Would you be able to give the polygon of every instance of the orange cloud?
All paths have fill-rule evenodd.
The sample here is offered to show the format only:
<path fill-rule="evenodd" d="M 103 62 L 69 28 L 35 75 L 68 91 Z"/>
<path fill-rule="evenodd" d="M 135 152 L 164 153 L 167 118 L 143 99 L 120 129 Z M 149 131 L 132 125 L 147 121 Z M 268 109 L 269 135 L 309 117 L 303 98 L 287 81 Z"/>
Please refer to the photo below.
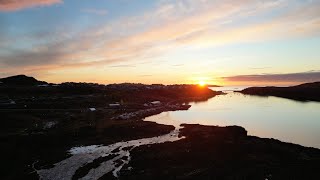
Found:
<path fill-rule="evenodd" d="M 62 0 L 0 0 L 0 11 L 5 11 L 5 12 L 21 10 L 22 9 L 34 7 L 39 6 L 49 6 L 53 4 L 60 3 L 62 3 Z"/>

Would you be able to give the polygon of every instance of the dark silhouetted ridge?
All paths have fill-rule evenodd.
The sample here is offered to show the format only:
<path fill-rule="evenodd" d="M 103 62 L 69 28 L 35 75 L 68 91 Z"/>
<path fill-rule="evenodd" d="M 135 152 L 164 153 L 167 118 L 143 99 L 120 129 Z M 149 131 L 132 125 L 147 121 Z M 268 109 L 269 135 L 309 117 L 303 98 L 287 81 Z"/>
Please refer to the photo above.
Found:
<path fill-rule="evenodd" d="M 295 86 L 285 87 L 253 87 L 247 88 L 241 91 L 240 92 L 244 94 L 254 95 L 265 96 L 273 96 L 286 98 L 295 100 L 306 101 L 320 101 L 320 82 L 313 82 L 311 83 L 307 83 Z"/>
<path fill-rule="evenodd" d="M 15 75 L 17 76 L 12 76 L 0 79 L 1 84 L 6 85 L 12 85 L 23 86 L 36 85 L 47 84 L 47 82 L 43 81 L 39 81 L 33 77 L 31 77 L 24 75 Z"/>

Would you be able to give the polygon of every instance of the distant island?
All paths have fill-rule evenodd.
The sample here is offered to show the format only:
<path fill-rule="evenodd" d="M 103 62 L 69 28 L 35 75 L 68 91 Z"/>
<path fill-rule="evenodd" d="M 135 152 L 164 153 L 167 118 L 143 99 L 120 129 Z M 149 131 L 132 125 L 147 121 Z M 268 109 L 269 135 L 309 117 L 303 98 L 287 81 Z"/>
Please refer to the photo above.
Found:
<path fill-rule="evenodd" d="M 208 84 L 207 87 L 222 87 L 224 86 L 216 85 Z"/>
<path fill-rule="evenodd" d="M 247 88 L 239 92 L 250 95 L 267 96 L 273 96 L 285 98 L 302 101 L 320 101 L 320 82 L 314 82 L 310 83 L 307 83 L 295 86 L 285 87 L 253 87 Z"/>

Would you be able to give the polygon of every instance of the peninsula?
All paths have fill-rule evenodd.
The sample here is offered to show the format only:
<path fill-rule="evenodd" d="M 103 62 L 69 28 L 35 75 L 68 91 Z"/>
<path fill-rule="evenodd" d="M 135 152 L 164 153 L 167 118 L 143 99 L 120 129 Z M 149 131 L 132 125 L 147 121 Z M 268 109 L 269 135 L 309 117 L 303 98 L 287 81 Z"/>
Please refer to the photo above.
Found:
<path fill-rule="evenodd" d="M 295 100 L 304 101 L 320 101 L 320 82 L 313 82 L 311 83 L 307 83 L 295 86 L 285 87 L 253 87 L 247 88 L 241 91 L 240 92 L 244 94 L 254 95 L 263 96 L 273 96 L 286 98 Z"/>

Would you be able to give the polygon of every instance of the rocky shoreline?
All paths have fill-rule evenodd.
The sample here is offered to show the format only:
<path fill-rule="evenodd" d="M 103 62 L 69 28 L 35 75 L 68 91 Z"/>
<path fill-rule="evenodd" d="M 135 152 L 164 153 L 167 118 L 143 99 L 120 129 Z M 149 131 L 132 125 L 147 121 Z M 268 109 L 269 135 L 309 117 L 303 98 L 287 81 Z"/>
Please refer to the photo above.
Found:
<path fill-rule="evenodd" d="M 181 129 L 168 125 L 163 125 L 152 122 L 143 121 L 143 118 L 166 111 L 185 110 L 190 109 L 189 101 L 203 101 L 221 94 L 206 88 L 189 85 L 174 85 L 170 86 L 133 84 L 105 85 L 78 83 L 69 83 L 57 85 L 39 86 L 33 86 L 41 82 L 28 78 L 22 87 L 10 84 L 0 86 L 0 92 L 2 99 L 2 109 L 0 115 L 2 122 L 0 137 L 1 152 L 4 156 L 4 162 L 1 166 L 3 173 L 1 179 L 63 179 L 79 179 L 83 178 L 98 179 L 250 179 L 317 179 L 320 168 L 320 150 L 282 142 L 278 140 L 248 136 L 244 128 L 236 126 L 225 127 L 194 125 L 182 125 Z M 161 105 L 144 106 L 144 104 L 156 101 L 161 101 Z M 18 76 L 13 82 L 21 81 Z M 110 108 L 111 103 L 119 106 Z M 25 86 L 29 81 L 33 81 L 31 85 Z"/>
<path fill-rule="evenodd" d="M 172 104 L 168 104 L 163 106 L 153 108 L 145 109 L 133 112 L 125 113 L 119 115 L 111 118 L 111 119 L 116 120 L 129 120 L 127 119 L 133 120 L 137 120 L 142 119 L 146 117 L 162 113 L 162 112 L 171 111 L 188 110 L 191 106 L 192 105 L 178 104 L 170 105 Z"/>
<path fill-rule="evenodd" d="M 71 158 L 81 158 L 96 157 L 96 161 L 84 161 L 82 166 L 80 160 L 75 161 L 77 166 L 82 167 L 73 171 L 72 179 L 76 179 L 86 178 L 95 179 L 99 176 L 99 179 L 250 179 L 318 179 L 318 175 L 320 158 L 320 150 L 315 148 L 309 148 L 294 144 L 282 142 L 274 139 L 262 138 L 247 135 L 247 131 L 243 128 L 238 126 L 228 126 L 226 127 L 183 124 L 179 134 L 173 132 L 151 138 L 144 138 L 126 142 L 122 141 L 105 147 L 101 145 L 76 148 L 71 149 L 73 156 L 66 159 L 55 165 L 56 168 L 38 171 L 44 179 L 60 179 L 62 178 L 71 179 L 66 176 L 55 176 L 56 173 L 62 175 L 70 170 L 70 168 L 62 168 L 73 162 Z M 136 121 L 140 123 L 144 123 L 144 121 Z M 59 164 L 64 165 L 59 168 Z M 107 158 L 98 158 L 99 156 Z"/>
<path fill-rule="evenodd" d="M 122 156 L 117 160 L 114 161 L 114 167 L 119 169 L 116 177 L 113 170 L 101 176 L 101 179 L 220 179 L 288 179 L 292 178 L 297 179 L 317 179 L 320 160 L 320 150 L 278 141 L 278 140 L 248 136 L 247 132 L 244 128 L 236 126 L 225 127 L 194 125 L 187 125 L 183 124 L 178 137 L 186 137 L 173 142 L 165 142 L 158 144 L 146 144 L 138 147 L 128 146 L 130 150 L 130 159 L 128 162 L 128 155 Z M 25 155 L 37 157 L 27 163 L 23 173 L 19 171 L 22 174 L 16 174 L 9 179 L 17 179 L 24 177 L 28 177 L 25 179 L 38 179 L 38 173 L 40 169 L 46 169 L 54 167 L 53 164 L 71 157 L 68 151 L 81 143 L 85 146 L 100 145 L 110 145 L 114 143 L 146 138 L 159 137 L 170 133 L 174 128 L 173 126 L 161 125 L 155 123 L 138 120 L 114 120 L 114 124 L 110 126 L 104 127 L 101 133 L 97 133 L 95 128 L 84 129 L 76 136 L 70 138 L 68 134 L 61 135 L 50 140 L 42 135 L 35 135 L 31 137 L 24 137 L 15 143 L 34 143 L 39 146 L 33 148 L 33 153 L 26 151 L 17 157 L 22 159 L 26 159 Z M 86 163 L 78 170 L 74 174 L 71 179 L 77 179 L 86 176 L 91 170 L 114 157 L 110 154 L 104 159 L 98 158 L 98 160 Z M 52 176 L 52 179 L 58 179 L 59 176 Z M 61 142 L 61 138 L 66 139 Z M 62 149 L 57 152 L 57 148 Z M 112 152 L 117 154 L 117 150 Z M 47 157 L 49 153 L 52 157 Z M 15 162 L 11 167 L 15 167 Z M 65 171 L 64 167 L 60 171 Z"/>
<path fill-rule="evenodd" d="M 195 125 L 183 125 L 184 128 L 181 129 L 180 136 L 184 136 L 185 138 L 175 142 L 157 144 L 150 146 L 143 146 L 133 150 L 131 160 L 127 167 L 135 167 L 127 171 L 125 166 L 121 172 L 121 179 L 221 179 L 318 179 L 318 173 L 320 169 L 320 149 L 309 148 L 294 144 L 281 142 L 275 139 L 271 139 L 248 136 L 244 128 L 236 126 L 223 127 Z M 112 179 L 111 176 L 106 175 L 104 179 Z"/>

